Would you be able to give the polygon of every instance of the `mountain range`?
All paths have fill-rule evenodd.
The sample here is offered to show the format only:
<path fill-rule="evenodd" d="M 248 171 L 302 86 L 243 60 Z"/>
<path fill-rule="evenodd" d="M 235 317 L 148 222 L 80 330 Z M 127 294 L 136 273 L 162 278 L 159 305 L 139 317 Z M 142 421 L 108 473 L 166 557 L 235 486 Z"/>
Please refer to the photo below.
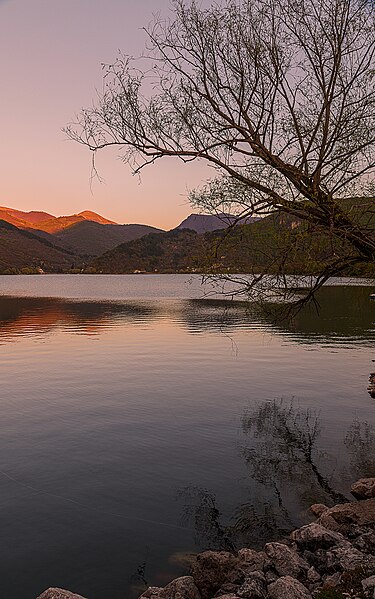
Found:
<path fill-rule="evenodd" d="M 212 215 L 192 214 L 170 232 L 141 224 L 119 224 L 90 211 L 67 216 L 57 217 L 38 211 L 25 212 L 3 207 L 0 210 L 0 273 L 7 274 L 43 272 L 130 273 L 137 272 L 273 272 L 279 268 L 281 260 L 285 272 L 313 274 L 317 272 L 342 249 L 325 233 L 312 230 L 305 224 L 290 216 L 277 213 L 260 219 L 244 219 L 239 222 L 226 214 Z M 360 205 L 360 199 L 354 198 L 345 208 L 352 210 Z M 369 273 L 360 271 L 365 276 L 374 274 L 371 264 Z M 375 226 L 375 217 L 371 218 L 372 231 Z M 233 225 L 231 232 L 228 236 L 226 229 Z"/>
<path fill-rule="evenodd" d="M 22 229 L 38 229 L 47 232 L 56 232 L 74 224 L 87 220 L 96 222 L 102 224 L 117 224 L 113 221 L 109 220 L 91 211 L 84 211 L 73 215 L 56 217 L 48 213 L 41 211 L 32 211 L 26 212 L 11 208 L 0 206 L 0 219 L 8 222 Z"/>
<path fill-rule="evenodd" d="M 17 272 L 21 270 L 40 269 L 47 272 L 63 272 L 84 268 L 91 264 L 95 259 L 125 243 L 130 243 L 151 234 L 146 244 L 152 244 L 157 235 L 167 232 L 155 227 L 141 224 L 119 224 L 87 209 L 77 214 L 56 217 L 47 212 L 34 210 L 27 212 L 0 205 L 0 272 Z M 176 227 L 176 231 L 188 230 L 200 235 L 233 225 L 233 217 L 227 214 L 210 215 L 200 214 L 191 214 Z M 182 233 L 181 238 L 188 238 L 189 234 Z M 251 222 L 255 219 L 248 219 L 240 222 Z M 175 265 L 183 269 L 183 264 Z M 172 263 L 167 267 L 173 269 Z M 138 270 L 141 265 L 137 263 Z M 171 238 L 167 235 L 166 240 Z M 129 250 L 134 246 L 129 246 Z"/>
<path fill-rule="evenodd" d="M 229 235 L 225 229 L 198 233 L 194 230 L 183 228 L 157 234 L 152 233 L 141 238 L 124 243 L 98 257 L 94 258 L 90 264 L 90 272 L 115 274 L 139 272 L 149 273 L 202 272 L 207 274 L 240 273 L 263 273 L 306 274 L 313 275 L 317 274 L 340 255 L 347 254 L 348 248 L 344 242 L 334 239 L 326 232 L 313 229 L 307 224 L 290 215 L 275 213 L 256 221 L 233 227 Z M 346 275 L 375 277 L 375 263 L 366 266 L 349 268 L 345 271 Z"/>
<path fill-rule="evenodd" d="M 108 219 L 91 211 L 84 211 L 78 214 L 56 217 L 46 212 L 40 211 L 34 211 L 26 212 L 3 206 L 0 209 L 0 272 L 18 272 L 23 269 L 27 271 L 38 269 L 48 272 L 64 272 L 73 268 L 81 268 L 94 257 L 113 248 L 120 243 L 143 235 L 159 229 L 142 225 L 119 225 Z"/>

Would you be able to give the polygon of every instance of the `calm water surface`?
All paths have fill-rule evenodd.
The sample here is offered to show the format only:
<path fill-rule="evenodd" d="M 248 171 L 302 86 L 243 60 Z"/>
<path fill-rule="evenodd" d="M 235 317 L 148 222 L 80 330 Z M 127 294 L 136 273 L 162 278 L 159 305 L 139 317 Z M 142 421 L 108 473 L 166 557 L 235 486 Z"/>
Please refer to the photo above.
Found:
<path fill-rule="evenodd" d="M 306 508 L 315 500 L 330 504 L 344 498 L 354 477 L 375 474 L 375 403 L 367 391 L 369 374 L 374 371 L 375 302 L 369 302 L 370 287 L 327 287 L 320 293 L 320 313 L 305 308 L 293 321 L 275 324 L 273 315 L 257 312 L 242 304 L 203 298 L 199 278 L 181 275 L 139 276 L 64 276 L 0 277 L 0 387 L 1 391 L 0 490 L 1 547 L 0 552 L 0 596 L 15 599 L 33 599 L 48 586 L 63 586 L 92 599 L 122 599 L 135 596 L 147 584 L 164 585 L 172 578 L 187 571 L 189 554 L 205 548 L 229 548 L 246 544 L 257 545 L 307 520 Z M 307 451 L 312 438 L 312 452 Z"/>

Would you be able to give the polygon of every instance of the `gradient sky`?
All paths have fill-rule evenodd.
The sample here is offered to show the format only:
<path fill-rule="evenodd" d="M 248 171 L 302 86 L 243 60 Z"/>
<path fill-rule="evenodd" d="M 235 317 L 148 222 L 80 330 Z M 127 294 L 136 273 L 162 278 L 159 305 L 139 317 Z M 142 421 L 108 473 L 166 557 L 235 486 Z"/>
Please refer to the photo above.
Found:
<path fill-rule="evenodd" d="M 101 63 L 113 61 L 119 49 L 127 54 L 140 55 L 146 38 L 140 28 L 148 24 L 156 11 L 167 15 L 170 5 L 169 0 L 0 0 L 0 65 L 1 81 L 0 104 L 0 204 L 23 210 L 39 209 L 58 215 L 76 213 L 88 208 L 121 223 L 137 222 L 168 228 L 176 226 L 191 210 L 187 202 L 187 190 L 200 184 L 209 171 L 204 165 L 195 164 L 187 166 L 173 159 L 160 162 L 144 171 L 140 182 L 112 151 L 99 153 L 97 160 L 98 171 L 106 183 L 95 182 L 90 190 L 91 155 L 87 149 L 67 139 L 61 130 L 82 107 L 90 105 L 95 95 L 95 89 L 101 89 Z"/>

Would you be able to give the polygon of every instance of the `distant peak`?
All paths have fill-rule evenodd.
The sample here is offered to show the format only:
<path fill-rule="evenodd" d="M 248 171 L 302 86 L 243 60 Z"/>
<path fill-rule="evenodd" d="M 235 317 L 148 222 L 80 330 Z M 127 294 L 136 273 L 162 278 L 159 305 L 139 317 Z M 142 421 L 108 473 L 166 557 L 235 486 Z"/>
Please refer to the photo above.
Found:
<path fill-rule="evenodd" d="M 248 217 L 239 218 L 235 215 L 223 213 L 213 214 L 208 214 L 192 213 L 178 225 L 177 229 L 184 229 L 184 228 L 193 230 L 200 234 L 208 232 L 227 228 L 234 224 L 248 224 L 254 222 L 258 218 Z"/>
<path fill-rule="evenodd" d="M 80 216 L 86 220 L 88 220 L 102 224 L 117 224 L 116 222 L 105 218 L 98 214 L 94 212 L 89 210 L 86 210 L 81 212 L 76 216 Z"/>

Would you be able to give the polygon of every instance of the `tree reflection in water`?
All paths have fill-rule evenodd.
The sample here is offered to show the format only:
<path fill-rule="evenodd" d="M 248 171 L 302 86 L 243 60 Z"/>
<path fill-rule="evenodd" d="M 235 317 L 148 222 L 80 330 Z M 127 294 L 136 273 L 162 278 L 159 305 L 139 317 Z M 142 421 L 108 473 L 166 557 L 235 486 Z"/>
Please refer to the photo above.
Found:
<path fill-rule="evenodd" d="M 375 477 L 375 430 L 373 426 L 366 422 L 362 422 L 355 420 L 349 428 L 344 442 L 350 457 L 350 465 L 354 478 L 367 477 Z"/>
<path fill-rule="evenodd" d="M 323 503 L 329 506 L 350 500 L 336 487 L 343 478 L 351 480 L 361 477 L 375 475 L 375 428 L 366 422 L 353 421 L 345 437 L 344 445 L 349 455 L 349 464 L 338 468 L 332 455 L 320 448 L 320 440 L 322 429 L 319 415 L 311 410 L 302 408 L 293 400 L 278 399 L 245 411 L 242 420 L 242 428 L 248 440 L 240 450 L 246 463 L 252 484 L 251 499 L 237 508 L 229 519 L 225 519 L 219 509 L 215 495 L 208 490 L 189 486 L 179 492 L 185 503 L 184 516 L 195 526 L 197 546 L 204 549 L 228 550 L 242 546 L 261 546 L 266 541 L 280 538 L 298 525 L 312 503 Z M 263 498 L 261 489 L 266 493 Z M 254 493 L 254 487 L 260 490 Z"/>
<path fill-rule="evenodd" d="M 243 430 L 247 435 L 252 436 L 253 443 L 251 447 L 244 447 L 243 454 L 251 473 L 251 477 L 274 492 L 278 505 L 283 507 L 283 488 L 285 484 L 298 490 L 298 495 L 310 501 L 316 499 L 328 501 L 335 503 L 345 501 L 345 496 L 335 490 L 331 485 L 327 477 L 322 474 L 321 463 L 328 460 L 329 456 L 319 449 L 319 439 L 321 432 L 321 426 L 319 417 L 309 409 L 302 409 L 295 405 L 293 401 L 287 402 L 283 399 L 263 404 L 253 411 L 246 412 L 242 421 Z"/>
<path fill-rule="evenodd" d="M 235 549 L 235 545 L 232 540 L 232 533 L 231 528 L 222 524 L 222 514 L 218 508 L 215 495 L 207 490 L 193 486 L 183 488 L 179 491 L 179 495 L 185 503 L 183 515 L 184 522 L 192 522 L 195 530 L 195 541 L 197 545 L 209 549 L 217 549 L 229 551 Z"/>

